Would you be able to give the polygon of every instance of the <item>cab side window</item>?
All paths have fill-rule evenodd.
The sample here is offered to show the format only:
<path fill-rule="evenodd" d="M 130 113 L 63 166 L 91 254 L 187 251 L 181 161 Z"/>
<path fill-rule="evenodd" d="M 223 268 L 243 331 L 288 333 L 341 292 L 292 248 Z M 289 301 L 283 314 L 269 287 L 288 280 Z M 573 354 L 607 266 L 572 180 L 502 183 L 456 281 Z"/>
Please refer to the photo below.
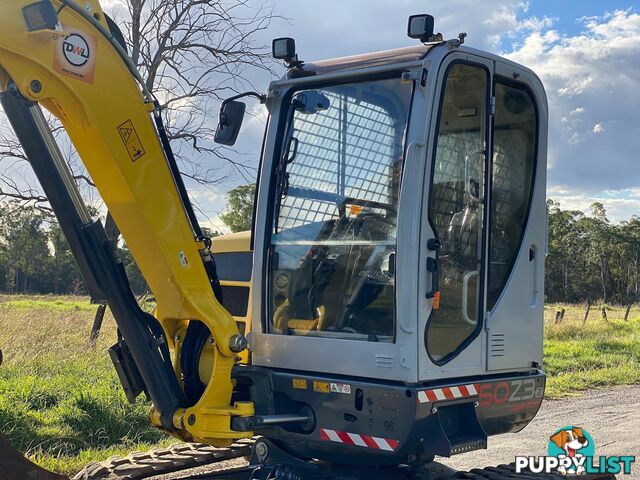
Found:
<path fill-rule="evenodd" d="M 528 88 L 520 84 L 505 79 L 497 78 L 495 90 L 496 108 L 494 119 L 493 148 L 490 205 L 490 231 L 487 309 L 492 310 L 505 286 L 521 246 L 532 194 L 537 140 L 537 114 L 532 94 Z"/>

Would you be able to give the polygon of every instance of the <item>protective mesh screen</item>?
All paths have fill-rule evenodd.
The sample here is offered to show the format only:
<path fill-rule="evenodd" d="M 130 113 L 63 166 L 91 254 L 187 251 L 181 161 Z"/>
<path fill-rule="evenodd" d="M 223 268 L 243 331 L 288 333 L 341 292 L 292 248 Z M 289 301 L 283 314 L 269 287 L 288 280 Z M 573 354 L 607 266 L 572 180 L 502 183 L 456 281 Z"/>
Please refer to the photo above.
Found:
<path fill-rule="evenodd" d="M 250 291 L 250 287 L 242 287 L 222 285 L 223 305 L 226 310 L 233 316 L 242 317 L 246 317 L 248 310 L 248 304 Z"/>
<path fill-rule="evenodd" d="M 283 230 L 308 223 L 324 221 L 337 217 L 337 206 L 344 197 L 390 204 L 394 161 L 397 160 L 393 119 L 382 107 L 345 95 L 323 90 L 331 103 L 327 110 L 311 115 L 296 114 L 294 122 L 294 135 L 299 142 L 296 158 L 288 167 L 290 178 L 289 194 L 282 202 L 279 225 Z"/>

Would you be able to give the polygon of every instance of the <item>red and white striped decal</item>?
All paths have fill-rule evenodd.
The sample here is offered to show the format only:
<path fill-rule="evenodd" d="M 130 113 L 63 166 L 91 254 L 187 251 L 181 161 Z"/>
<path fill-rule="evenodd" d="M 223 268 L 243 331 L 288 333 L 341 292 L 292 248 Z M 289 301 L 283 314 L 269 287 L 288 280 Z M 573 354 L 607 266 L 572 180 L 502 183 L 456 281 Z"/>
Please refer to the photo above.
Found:
<path fill-rule="evenodd" d="M 479 390 L 479 384 L 465 384 L 467 385 L 462 385 L 419 391 L 417 397 L 418 403 L 426 403 L 438 401 L 459 399 L 462 398 L 466 398 L 477 395 Z"/>
<path fill-rule="evenodd" d="M 320 437 L 322 440 L 373 449 L 388 451 L 393 451 L 399 446 L 399 440 L 387 439 L 360 434 L 339 431 L 322 428 L 320 430 Z"/>

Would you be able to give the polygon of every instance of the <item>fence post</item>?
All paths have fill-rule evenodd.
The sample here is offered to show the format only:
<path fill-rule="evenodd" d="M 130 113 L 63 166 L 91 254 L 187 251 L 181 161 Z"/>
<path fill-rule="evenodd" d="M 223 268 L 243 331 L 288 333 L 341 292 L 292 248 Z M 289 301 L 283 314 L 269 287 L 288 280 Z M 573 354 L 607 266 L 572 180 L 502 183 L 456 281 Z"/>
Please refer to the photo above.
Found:
<path fill-rule="evenodd" d="M 624 317 L 624 321 L 628 321 L 628 319 L 629 313 L 633 303 L 631 301 L 627 306 Z"/>
<path fill-rule="evenodd" d="M 91 346 L 95 346 L 98 338 L 103 321 L 107 306 L 106 304 L 100 304 L 97 309 L 92 328 L 90 338 L 90 342 Z"/>
<path fill-rule="evenodd" d="M 601 307 L 601 313 L 602 319 L 608 322 L 608 319 L 606 310 L 606 306 L 603 304 Z"/>
<path fill-rule="evenodd" d="M 584 317 L 583 321 L 583 325 L 585 324 L 588 318 L 591 306 L 591 301 L 589 300 L 591 299 L 587 300 L 587 308 Z"/>

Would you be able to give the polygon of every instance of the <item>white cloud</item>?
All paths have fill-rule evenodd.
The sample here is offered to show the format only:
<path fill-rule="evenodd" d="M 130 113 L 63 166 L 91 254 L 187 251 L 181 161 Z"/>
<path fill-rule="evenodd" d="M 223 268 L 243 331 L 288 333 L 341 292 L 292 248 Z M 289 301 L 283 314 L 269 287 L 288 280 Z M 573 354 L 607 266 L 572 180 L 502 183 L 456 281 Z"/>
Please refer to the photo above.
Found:
<path fill-rule="evenodd" d="M 200 222 L 201 226 L 208 228 L 215 232 L 215 231 L 219 232 L 223 234 L 231 233 L 231 231 L 227 225 L 220 219 L 219 214 L 214 217 Z"/>
<path fill-rule="evenodd" d="M 201 226 L 223 233 L 230 233 L 229 229 L 220 218 L 220 214 L 226 205 L 226 192 L 222 189 L 193 189 L 189 192 L 192 200 L 197 207 L 198 211 L 198 215 Z"/>
<path fill-rule="evenodd" d="M 549 196 L 560 199 L 564 206 L 581 209 L 597 199 L 621 218 L 640 212 L 640 195 L 633 193 L 640 184 L 640 171 L 637 167 L 637 157 L 640 147 L 640 15 L 631 10 L 618 10 L 601 16 L 578 19 L 582 26 L 582 31 L 574 36 L 568 36 L 544 26 L 526 35 L 508 57 L 533 69 L 543 79 L 549 100 L 549 156 L 554 160 L 549 166 Z"/>
<path fill-rule="evenodd" d="M 494 0 L 489 4 L 475 0 L 460 0 L 448 2 L 425 2 L 421 0 L 352 0 L 348 2 L 341 0 L 324 0 L 321 8 L 312 2 L 301 2 L 297 0 L 278 0 L 277 5 L 283 15 L 291 18 L 291 23 L 280 25 L 279 32 L 267 31 L 268 39 L 277 36 L 292 36 L 296 39 L 301 59 L 312 60 L 383 50 L 416 44 L 406 36 L 406 22 L 410 14 L 429 13 L 435 17 L 435 30 L 443 33 L 445 38 L 455 38 L 460 31 L 469 33 L 467 41 L 473 47 L 495 51 L 500 41 L 508 36 L 549 26 L 552 22 L 550 18 L 522 17 L 529 5 L 523 0 Z"/>
<path fill-rule="evenodd" d="M 483 22 L 483 25 L 494 31 L 489 37 L 491 45 L 494 49 L 498 47 L 502 39 L 507 38 L 515 38 L 517 34 L 530 31 L 539 31 L 551 27 L 554 21 L 552 18 L 548 17 L 539 18 L 535 17 L 529 17 L 521 19 L 518 18 L 521 13 L 528 11 L 528 5 L 523 2 L 515 3 L 513 2 L 491 9 L 492 13 L 490 17 Z"/>
<path fill-rule="evenodd" d="M 608 190 L 596 191 L 589 193 L 567 186 L 556 186 L 548 188 L 548 197 L 558 201 L 563 209 L 574 210 L 579 210 L 586 214 L 590 213 L 590 207 L 593 202 L 599 202 L 604 205 L 609 219 L 615 223 L 628 219 L 633 215 L 640 215 L 640 188 L 635 188 L 616 190 Z"/>
<path fill-rule="evenodd" d="M 520 0 L 496 0 L 488 7 L 486 2 L 467 0 L 425 3 L 418 0 L 325 0 L 320 10 L 312 3 L 295 0 L 274 0 L 275 7 L 291 22 L 276 22 L 263 35 L 265 44 L 278 35 L 296 37 L 301 58 L 307 61 L 405 46 L 414 43 L 404 35 L 408 14 L 427 12 L 435 16 L 436 29 L 451 39 L 464 30 L 468 33 L 467 43 L 473 47 L 492 51 L 505 50 L 510 58 L 531 68 L 542 78 L 547 90 L 550 108 L 549 193 L 568 205 L 588 205 L 594 197 L 619 212 L 640 211 L 640 195 L 628 193 L 640 184 L 640 170 L 636 166 L 640 143 L 640 16 L 632 10 L 619 10 L 600 16 L 577 19 L 582 28 L 580 33 L 569 37 L 557 28 L 557 19 L 528 15 L 528 2 Z M 238 151 L 258 161 L 265 111 L 256 104 L 248 105 L 250 114 L 239 138 Z M 238 179 L 216 192 L 193 192 L 212 225 L 218 224 L 217 215 L 226 202 L 225 190 L 245 181 Z M 101 0 L 101 4 L 116 17 L 127 17 L 120 0 Z M 251 80 L 259 90 L 265 90 L 272 75 L 258 71 Z"/>
<path fill-rule="evenodd" d="M 547 91 L 550 109 L 548 153 L 550 196 L 556 195 L 558 186 L 565 186 L 568 193 L 559 200 L 586 207 L 594 200 L 602 201 L 612 212 L 612 217 L 623 218 L 640 211 L 640 195 L 630 195 L 628 189 L 640 186 L 640 170 L 636 166 L 640 143 L 640 16 L 632 10 L 614 11 L 601 16 L 577 19 L 563 18 L 565 22 L 576 21 L 582 30 L 569 36 L 559 29 L 557 19 L 527 15 L 528 3 L 516 0 L 501 0 L 491 3 L 490 9 L 485 2 L 464 0 L 447 3 L 430 3 L 427 11 L 435 16 L 436 30 L 451 38 L 461 31 L 468 32 L 467 42 L 470 46 L 491 51 L 505 50 L 508 57 L 533 69 L 542 79 Z M 301 58 L 312 60 L 398 47 L 411 44 L 403 33 L 407 15 L 424 11 L 424 4 L 415 0 L 374 0 L 345 2 L 337 0 L 326 0 L 323 4 L 325 12 L 340 12 L 334 15 L 318 15 L 318 10 L 294 0 L 279 0 L 284 13 L 291 12 L 292 22 L 277 33 L 296 37 Z"/>

